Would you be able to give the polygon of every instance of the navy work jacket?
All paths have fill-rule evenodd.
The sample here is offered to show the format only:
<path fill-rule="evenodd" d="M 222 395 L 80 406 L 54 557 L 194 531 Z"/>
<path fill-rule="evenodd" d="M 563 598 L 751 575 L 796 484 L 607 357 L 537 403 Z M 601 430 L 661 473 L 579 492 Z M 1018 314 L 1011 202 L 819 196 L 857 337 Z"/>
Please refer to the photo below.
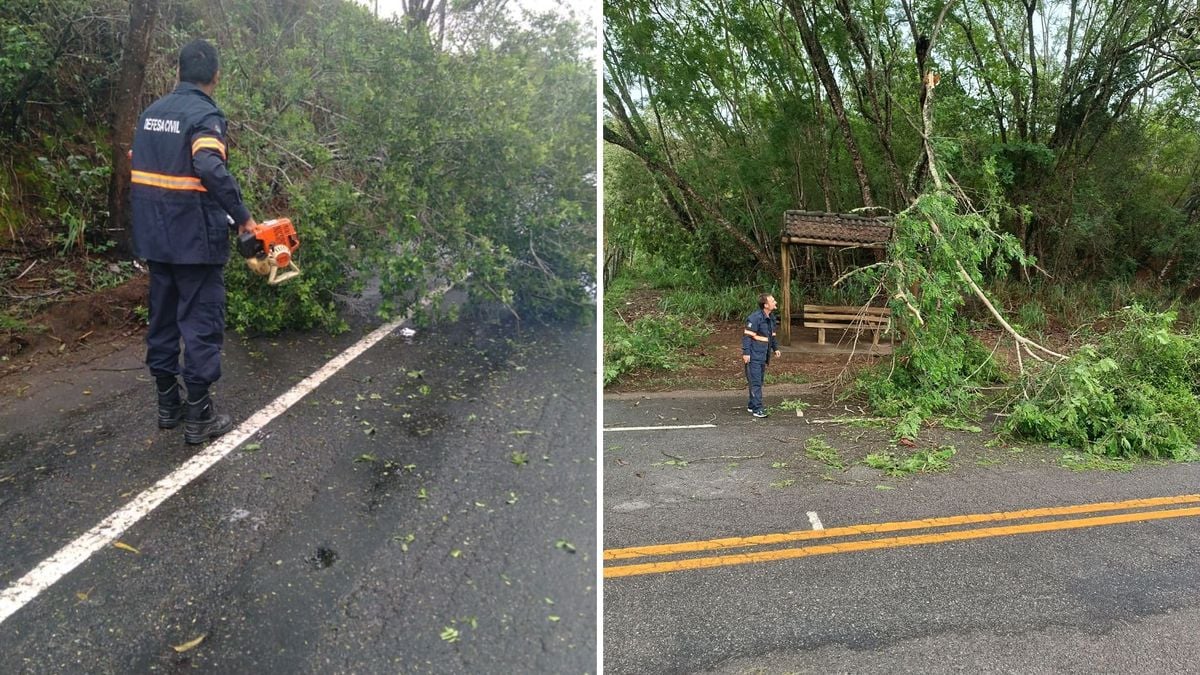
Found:
<path fill-rule="evenodd" d="M 243 203 L 240 189 L 227 167 L 227 120 L 212 99 L 194 84 L 183 82 L 173 91 L 155 102 L 144 111 L 135 130 L 132 155 L 131 196 L 134 253 L 138 258 L 172 264 L 223 264 L 228 260 L 230 231 L 250 219 L 250 212 Z"/>
<path fill-rule="evenodd" d="M 751 362 L 758 362 L 769 363 L 770 355 L 777 350 L 775 321 L 771 315 L 761 309 L 751 314 L 747 319 L 742 340 L 742 354 L 751 356 Z"/>

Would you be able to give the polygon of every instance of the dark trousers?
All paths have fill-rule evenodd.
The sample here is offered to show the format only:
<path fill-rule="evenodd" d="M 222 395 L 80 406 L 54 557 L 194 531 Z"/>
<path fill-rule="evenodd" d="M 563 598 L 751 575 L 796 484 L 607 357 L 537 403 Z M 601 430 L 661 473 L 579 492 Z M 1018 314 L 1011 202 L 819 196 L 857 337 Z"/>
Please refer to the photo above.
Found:
<path fill-rule="evenodd" d="M 749 401 L 747 407 L 751 410 L 756 411 L 763 408 L 762 391 L 766 366 L 765 362 L 751 360 L 745 367 L 747 380 L 749 385 Z"/>
<path fill-rule="evenodd" d="M 225 326 L 225 291 L 223 279 L 223 265 L 177 265 L 150 261 L 149 324 L 146 340 L 147 346 L 146 363 L 154 377 L 180 375 L 180 341 L 182 337 L 184 352 L 182 373 L 185 384 L 207 386 L 221 378 L 220 358 Z"/>

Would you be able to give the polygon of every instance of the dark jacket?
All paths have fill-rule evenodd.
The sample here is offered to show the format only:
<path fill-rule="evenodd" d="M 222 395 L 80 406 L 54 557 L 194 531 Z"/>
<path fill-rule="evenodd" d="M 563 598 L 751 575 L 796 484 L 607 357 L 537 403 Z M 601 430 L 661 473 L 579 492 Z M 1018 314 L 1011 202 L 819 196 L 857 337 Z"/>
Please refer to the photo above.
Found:
<path fill-rule="evenodd" d="M 133 139 L 131 189 L 134 254 L 139 258 L 172 264 L 224 264 L 229 256 L 230 230 L 250 219 L 250 212 L 243 203 L 239 187 L 227 168 L 227 120 L 212 99 L 193 83 L 180 83 L 174 91 L 158 100 L 146 109 L 139 120 Z"/>
<path fill-rule="evenodd" d="M 742 345 L 742 354 L 751 356 L 751 361 L 769 363 L 771 353 L 777 350 L 776 335 L 776 324 L 774 318 L 761 309 L 748 316 L 743 332 Z"/>

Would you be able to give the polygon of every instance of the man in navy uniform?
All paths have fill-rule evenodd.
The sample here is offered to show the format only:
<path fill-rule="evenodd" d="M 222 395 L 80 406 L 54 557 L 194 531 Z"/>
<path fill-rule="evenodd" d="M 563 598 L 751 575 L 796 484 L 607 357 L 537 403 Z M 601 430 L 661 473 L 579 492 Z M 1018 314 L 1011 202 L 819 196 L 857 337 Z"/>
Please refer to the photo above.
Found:
<path fill-rule="evenodd" d="M 776 357 L 780 356 L 776 341 L 776 325 L 771 313 L 777 306 L 775 298 L 768 294 L 761 294 L 758 299 L 759 309 L 748 317 L 743 333 L 742 344 L 743 361 L 749 386 L 749 398 L 747 409 L 754 417 L 761 418 L 768 417 L 762 402 L 762 390 L 766 367 L 772 354 Z"/>
<path fill-rule="evenodd" d="M 185 442 L 195 445 L 225 433 L 233 427 L 230 415 L 217 414 L 208 388 L 220 378 L 220 355 L 225 329 L 225 291 L 222 272 L 229 255 L 231 229 L 246 233 L 256 225 L 227 166 L 227 120 L 211 98 L 220 77 L 216 48 L 202 39 L 185 44 L 178 55 L 178 87 L 146 109 L 138 122 L 133 141 L 131 188 L 134 254 L 148 261 L 150 273 L 149 320 L 146 363 L 157 384 L 159 428 L 172 429 L 183 419 Z M 186 391 L 186 409 L 178 387 L 180 338 L 184 346 L 182 376 Z"/>

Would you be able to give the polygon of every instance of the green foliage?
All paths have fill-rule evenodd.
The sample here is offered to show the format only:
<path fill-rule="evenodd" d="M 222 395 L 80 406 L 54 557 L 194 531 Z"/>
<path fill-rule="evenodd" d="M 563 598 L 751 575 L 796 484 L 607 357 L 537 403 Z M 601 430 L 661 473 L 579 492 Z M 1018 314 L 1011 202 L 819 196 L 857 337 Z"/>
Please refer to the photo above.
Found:
<path fill-rule="evenodd" d="M 1061 456 L 1059 460 L 1060 466 L 1078 472 L 1096 470 L 1119 472 L 1130 472 L 1134 466 L 1134 461 L 1114 458 L 1083 452 L 1068 451 Z"/>
<path fill-rule="evenodd" d="M 663 296 L 660 301 L 660 307 L 667 313 L 712 320 L 724 321 L 744 318 L 756 305 L 758 294 L 752 289 L 742 286 L 719 289 L 681 289 L 673 291 Z"/>
<path fill-rule="evenodd" d="M 1040 333 L 1044 332 L 1048 326 L 1048 322 L 1046 314 L 1041 304 L 1035 301 L 1031 301 L 1021 305 L 1017 315 L 1017 319 L 1021 327 L 1029 331 Z"/>
<path fill-rule="evenodd" d="M 1112 319 L 1119 327 L 1100 336 L 1097 344 L 1081 347 L 1070 359 L 1036 375 L 1025 387 L 1034 395 L 1016 404 L 1006 429 L 1019 437 L 1062 445 L 1114 458 L 1194 459 L 1200 436 L 1200 337 L 1173 332 L 1176 314 L 1149 312 L 1137 305 L 1118 312 Z"/>
<path fill-rule="evenodd" d="M 823 436 L 814 436 L 805 440 L 805 452 L 808 457 L 836 469 L 844 469 L 845 465 L 838 450 L 829 445 Z"/>
<path fill-rule="evenodd" d="M 969 291 L 958 271 L 959 260 L 975 282 L 982 284 L 985 271 L 1004 272 L 1010 263 L 1027 261 L 1014 237 L 999 233 L 994 229 L 996 214 L 959 214 L 954 200 L 946 195 L 924 195 L 909 209 L 898 215 L 889 252 L 890 264 L 877 273 L 882 284 L 893 290 L 891 304 L 894 320 L 899 324 L 903 339 L 893 353 L 893 359 L 861 374 L 855 385 L 879 414 L 900 419 L 895 431 L 898 437 L 916 437 L 923 421 L 937 413 L 964 414 L 979 401 L 978 387 L 1000 381 L 1002 375 L 987 348 L 967 332 L 962 310 Z M 935 223 L 941 235 L 936 235 L 931 223 Z"/>
<path fill-rule="evenodd" d="M 992 193 L 1014 206 L 1003 210 L 995 230 L 1015 235 L 1057 282 L 1127 278 L 1136 272 L 1168 273 L 1162 279 L 1177 291 L 1200 275 L 1200 214 L 1194 167 L 1200 152 L 1200 99 L 1189 64 L 1196 46 L 1169 28 L 1193 20 L 1195 3 L 1159 3 L 1133 11 L 1123 5 L 1067 3 L 1045 15 L 1041 30 L 1028 31 L 1022 4 L 965 0 L 946 15 L 929 63 L 941 77 L 934 101 L 934 145 L 941 165 L 972 198 L 982 202 Z M 616 267 L 647 253 L 716 281 L 745 283 L 756 271 L 748 249 L 774 253 L 785 209 L 848 211 L 863 206 L 863 192 L 824 82 L 819 81 L 794 17 L 776 3 L 734 5 L 693 0 L 627 0 L 605 4 L 604 82 L 607 89 L 626 91 L 608 98 L 606 124 L 664 163 L 751 244 L 738 244 L 703 205 L 615 144 L 605 152 L 605 247 Z M 914 39 L 903 20 L 909 9 L 894 0 L 849 0 L 806 5 L 814 41 L 823 46 L 845 107 L 848 133 L 855 139 L 875 202 L 895 212 L 908 207 L 903 174 L 918 161 L 921 147 Z M 838 276 L 836 260 L 850 255 L 817 250 L 796 261 L 799 274 L 820 287 Z M 916 8 L 916 25 L 932 25 L 938 18 L 935 7 Z M 1173 62 L 1154 78 L 1137 77 L 1149 61 Z"/>
<path fill-rule="evenodd" d="M 775 406 L 779 410 L 797 411 L 801 411 L 801 412 L 809 407 L 808 403 L 799 399 L 785 399 Z"/>
<path fill-rule="evenodd" d="M 88 279 L 88 286 L 93 290 L 102 290 L 118 286 L 129 280 L 134 274 L 133 264 L 129 261 L 112 262 L 102 259 L 88 259 L 85 264 L 85 268 Z"/>
<path fill-rule="evenodd" d="M 28 330 L 29 326 L 27 322 L 6 312 L 0 312 L 0 332 L 6 332 L 19 333 Z"/>
<path fill-rule="evenodd" d="M 227 294 L 229 326 L 242 333 L 275 333 L 288 328 L 306 329 L 318 326 L 335 333 L 345 330 L 347 326 L 338 313 L 333 294 L 334 289 L 358 286 L 357 281 L 347 284 L 345 273 L 358 267 L 358 259 L 352 254 L 361 249 L 363 230 L 346 226 L 345 216 L 355 213 L 356 200 L 350 186 L 316 179 L 290 195 L 302 243 L 295 259 L 303 275 L 277 286 L 268 286 L 266 278 L 252 272 L 235 253 L 226 269 L 227 286 L 238 291 Z"/>
<path fill-rule="evenodd" d="M 677 317 L 668 315 L 646 315 L 627 326 L 624 322 L 614 322 L 606 320 L 604 328 L 604 382 L 606 386 L 626 374 L 639 369 L 662 370 L 674 370 L 681 366 L 681 357 L 679 351 L 696 346 L 709 332 L 704 326 L 690 325 Z"/>
<path fill-rule="evenodd" d="M 950 468 L 950 460 L 956 452 L 956 447 L 945 445 L 935 450 L 931 449 L 917 450 L 907 455 L 899 455 L 893 452 L 885 452 L 869 454 L 864 461 L 867 466 L 881 470 L 892 476 L 903 476 L 915 473 L 943 472 Z"/>
<path fill-rule="evenodd" d="M 256 219 L 290 216 L 301 238 L 301 278 L 270 289 L 234 258 L 227 271 L 229 325 L 239 330 L 272 332 L 289 328 L 342 329 L 336 299 L 377 280 L 382 314 L 400 314 L 422 301 L 431 289 L 453 282 L 478 306 L 501 304 L 528 320 L 585 319 L 595 313 L 595 73 L 589 54 L 590 30 L 556 14 L 532 15 L 519 21 L 498 2 L 452 4 L 444 37 L 423 25 L 377 19 L 357 3 L 235 0 L 222 4 L 220 38 L 223 77 L 214 97 L 230 119 L 230 166 Z M 76 254 L 80 244 L 103 244 L 109 168 L 108 125 L 129 4 L 114 0 L 41 2 L 14 0 L 0 8 L 0 138 L 26 144 L 17 153 L 14 170 L 19 186 L 1 186 L 6 205 L 10 194 L 38 195 L 35 205 L 63 256 Z M 203 3 L 187 0 L 161 9 L 146 76 L 145 99 L 161 96 L 173 87 L 175 51 L 192 36 L 213 36 L 212 13 Z M 23 114 L 30 122 L 11 130 L 3 125 Z"/>

